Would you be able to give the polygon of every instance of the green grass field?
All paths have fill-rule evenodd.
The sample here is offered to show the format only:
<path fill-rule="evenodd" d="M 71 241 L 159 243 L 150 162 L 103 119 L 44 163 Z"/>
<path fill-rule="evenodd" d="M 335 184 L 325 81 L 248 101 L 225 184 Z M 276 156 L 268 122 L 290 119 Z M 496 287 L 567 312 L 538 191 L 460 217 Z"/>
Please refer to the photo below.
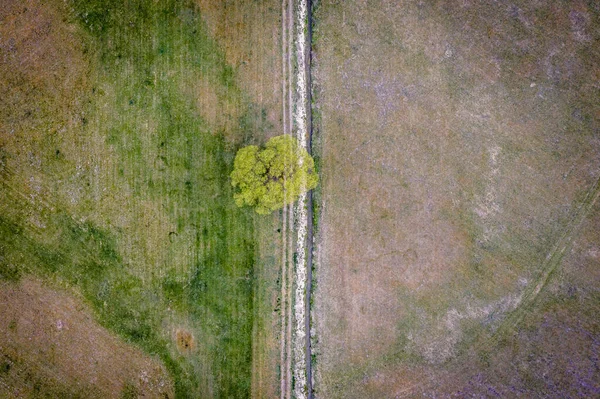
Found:
<path fill-rule="evenodd" d="M 261 245 L 276 240 L 276 217 L 256 222 L 251 211 L 238 209 L 233 202 L 229 176 L 235 151 L 243 144 L 261 142 L 274 127 L 265 117 L 272 114 L 241 89 L 235 66 L 229 64 L 219 44 L 212 37 L 197 5 L 190 1 L 73 1 L 61 6 L 58 2 L 46 5 L 33 1 L 6 4 L 0 16 L 16 43 L 15 51 L 5 50 L 5 63 L 0 67 L 2 119 L 0 142 L 0 276 L 11 281 L 33 273 L 83 295 L 102 325 L 163 362 L 173 379 L 176 397 L 250 397 L 254 351 L 267 348 L 253 348 L 253 329 L 269 328 L 272 297 L 263 293 L 277 278 L 276 255 L 261 253 Z M 194 342 L 178 347 L 177 331 L 190 332 Z M 219 114 L 218 123 L 205 116 Z"/>

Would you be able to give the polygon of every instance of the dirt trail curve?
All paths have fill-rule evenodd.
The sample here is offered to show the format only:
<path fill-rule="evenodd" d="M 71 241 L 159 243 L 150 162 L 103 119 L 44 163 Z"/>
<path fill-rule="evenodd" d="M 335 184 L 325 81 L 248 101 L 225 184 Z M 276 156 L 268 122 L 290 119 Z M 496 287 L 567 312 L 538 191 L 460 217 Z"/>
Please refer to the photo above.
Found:
<path fill-rule="evenodd" d="M 523 319 L 526 313 L 533 310 L 538 296 L 547 284 L 552 274 L 561 266 L 564 256 L 570 251 L 573 241 L 577 236 L 582 225 L 594 207 L 600 195 L 600 177 L 594 181 L 585 193 L 583 199 L 572 212 L 570 220 L 564 228 L 562 234 L 546 257 L 535 280 L 530 289 L 524 293 L 517 308 L 504 320 L 494 335 L 478 344 L 475 349 L 480 349 L 485 346 L 492 348 L 497 344 L 497 340 L 517 326 Z M 432 387 L 437 383 L 428 376 L 425 380 L 407 386 L 396 394 L 396 398 L 413 398 L 417 391 Z"/>
<path fill-rule="evenodd" d="M 310 305 L 313 231 L 312 226 L 312 192 L 301 196 L 294 206 L 287 206 L 283 209 L 282 226 L 281 312 L 280 375 L 280 399 L 312 399 L 312 383 L 310 333 Z M 285 134 L 293 135 L 310 153 L 312 136 L 310 86 L 311 0 L 282 0 L 282 116 Z"/>

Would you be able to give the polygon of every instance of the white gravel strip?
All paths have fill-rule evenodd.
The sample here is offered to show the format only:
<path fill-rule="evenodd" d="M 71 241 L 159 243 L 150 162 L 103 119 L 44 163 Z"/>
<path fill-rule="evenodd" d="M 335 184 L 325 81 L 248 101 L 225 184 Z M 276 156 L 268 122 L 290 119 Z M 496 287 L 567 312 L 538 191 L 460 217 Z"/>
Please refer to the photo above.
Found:
<path fill-rule="evenodd" d="M 306 243 L 308 219 L 307 208 L 307 194 L 302 194 L 295 205 L 295 216 L 297 236 L 296 248 L 297 258 L 295 273 L 295 291 L 294 314 L 295 318 L 293 344 L 294 395 L 296 399 L 305 399 L 307 395 L 307 383 L 305 349 L 306 342 L 305 319 L 305 297 L 307 274 Z M 296 0 L 295 35 L 294 39 L 296 51 L 297 71 L 296 75 L 294 111 L 295 136 L 303 147 L 307 147 L 307 88 L 306 53 L 306 32 L 308 28 L 307 9 L 307 0 Z"/>

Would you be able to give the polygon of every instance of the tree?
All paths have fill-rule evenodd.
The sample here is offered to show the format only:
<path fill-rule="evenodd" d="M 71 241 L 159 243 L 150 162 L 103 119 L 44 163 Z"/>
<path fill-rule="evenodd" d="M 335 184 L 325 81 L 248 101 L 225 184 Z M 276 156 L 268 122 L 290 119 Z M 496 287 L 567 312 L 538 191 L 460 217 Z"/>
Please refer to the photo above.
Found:
<path fill-rule="evenodd" d="M 318 177 L 314 169 L 314 160 L 304 148 L 300 146 L 296 139 L 288 135 L 282 135 L 271 138 L 266 144 L 264 149 L 251 145 L 240 149 L 236 155 L 234 162 L 234 169 L 231 175 L 231 185 L 238 189 L 234 194 L 234 199 L 238 207 L 242 207 L 246 205 L 254 207 L 256 212 L 260 214 L 268 214 L 282 207 L 286 204 L 292 203 L 303 193 L 316 187 L 318 182 Z"/>

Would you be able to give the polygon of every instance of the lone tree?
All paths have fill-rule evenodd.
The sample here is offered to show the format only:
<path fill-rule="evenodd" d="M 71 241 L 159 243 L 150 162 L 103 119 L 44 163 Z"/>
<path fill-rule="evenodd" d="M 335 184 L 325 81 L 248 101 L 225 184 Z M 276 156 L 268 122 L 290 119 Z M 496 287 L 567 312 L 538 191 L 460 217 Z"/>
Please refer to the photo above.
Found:
<path fill-rule="evenodd" d="M 231 175 L 232 186 L 238 188 L 233 196 L 238 207 L 246 205 L 254 207 L 256 212 L 260 214 L 268 214 L 294 201 L 303 193 L 316 187 L 318 182 L 318 177 L 314 169 L 314 160 L 304 148 L 300 146 L 296 139 L 288 135 L 282 135 L 271 138 L 266 144 L 264 150 L 254 145 L 248 146 L 239 150 L 234 161 L 234 169 Z"/>

